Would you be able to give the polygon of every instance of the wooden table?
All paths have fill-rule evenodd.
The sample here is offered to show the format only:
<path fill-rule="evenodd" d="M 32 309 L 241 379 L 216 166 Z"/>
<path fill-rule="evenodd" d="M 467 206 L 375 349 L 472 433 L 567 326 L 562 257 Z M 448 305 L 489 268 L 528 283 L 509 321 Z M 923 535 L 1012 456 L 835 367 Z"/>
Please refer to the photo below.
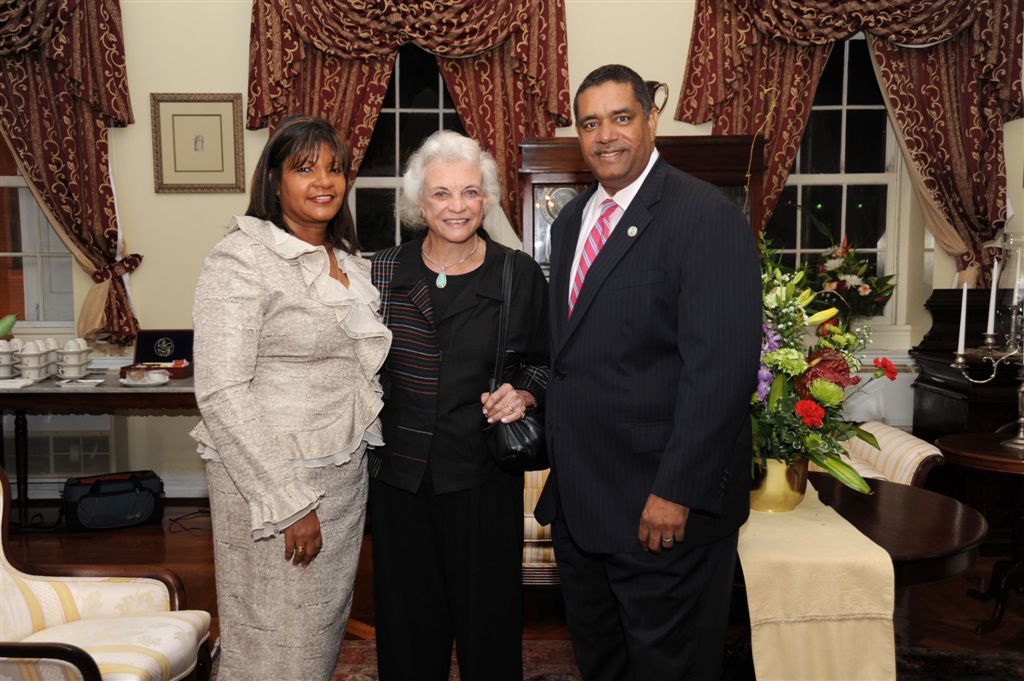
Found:
<path fill-rule="evenodd" d="M 983 635 L 997 626 L 1002 619 L 1011 591 L 1024 592 L 1024 452 L 1002 446 L 1000 442 L 1008 438 L 1009 434 L 983 433 L 964 433 L 940 437 L 934 442 L 949 463 L 975 469 L 1018 476 L 1015 504 L 1015 516 L 1012 521 L 1011 540 L 1011 559 L 999 561 L 994 565 L 989 588 L 985 592 L 969 591 L 971 595 L 982 600 L 996 600 L 992 617 L 977 627 L 976 632 Z"/>
<path fill-rule="evenodd" d="M 28 437 L 27 414 L 108 414 L 130 412 L 194 413 L 197 408 L 192 378 L 173 379 L 163 386 L 153 387 L 129 387 L 121 385 L 116 374 L 105 374 L 103 383 L 95 386 L 81 384 L 62 387 L 53 377 L 19 389 L 5 389 L 0 392 L 0 411 L 13 411 L 15 416 L 14 448 L 17 497 L 18 521 L 24 525 L 28 520 Z M 0 464 L 6 468 L 2 443 L 3 439 L 0 431 Z"/>
<path fill-rule="evenodd" d="M 821 501 L 835 510 L 862 533 L 884 549 L 893 561 L 895 586 L 904 587 L 945 579 L 959 574 L 969 568 L 977 559 L 979 547 L 988 529 L 987 522 L 979 512 L 952 498 L 924 489 L 877 479 L 866 480 L 874 493 L 867 496 L 850 489 L 825 473 L 810 473 L 809 477 L 819 494 Z"/>

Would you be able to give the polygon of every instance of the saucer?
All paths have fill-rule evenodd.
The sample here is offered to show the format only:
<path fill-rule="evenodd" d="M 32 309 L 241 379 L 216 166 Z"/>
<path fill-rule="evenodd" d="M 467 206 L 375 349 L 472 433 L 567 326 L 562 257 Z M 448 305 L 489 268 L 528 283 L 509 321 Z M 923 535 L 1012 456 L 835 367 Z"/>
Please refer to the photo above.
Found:
<path fill-rule="evenodd" d="M 119 379 L 120 384 L 129 387 L 157 387 L 165 384 L 170 380 L 169 376 L 161 376 L 157 375 L 140 381 L 133 381 L 126 378 Z"/>

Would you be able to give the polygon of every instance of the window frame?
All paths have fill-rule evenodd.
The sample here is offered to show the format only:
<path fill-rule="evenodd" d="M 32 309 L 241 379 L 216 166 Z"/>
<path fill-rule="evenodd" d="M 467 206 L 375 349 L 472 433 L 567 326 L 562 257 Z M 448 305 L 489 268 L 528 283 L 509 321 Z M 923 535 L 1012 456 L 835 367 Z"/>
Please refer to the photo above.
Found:
<path fill-rule="evenodd" d="M 36 233 L 36 242 L 39 247 L 47 236 L 46 229 L 52 230 L 63 251 L 57 252 L 37 251 L 0 251 L 0 257 L 8 258 L 35 259 L 37 264 L 36 271 L 36 286 L 40 319 L 31 320 L 19 319 L 16 328 L 35 334 L 51 332 L 56 333 L 64 333 L 75 327 L 74 276 L 74 257 L 49 220 L 33 194 L 29 191 L 36 223 L 32 226 Z M 45 296 L 41 293 L 45 287 L 43 260 L 58 258 L 67 259 L 70 266 L 71 278 L 71 289 L 68 293 L 72 319 L 68 320 L 60 320 L 46 319 L 46 309 Z M 19 175 L 0 175 L 0 188 L 31 189 L 24 177 Z M 25 315 L 25 310 L 13 310 Z M 0 310 L 0 314 L 7 314 L 9 311 Z"/>
<path fill-rule="evenodd" d="M 381 106 L 374 132 L 376 132 L 384 114 L 393 114 L 392 138 L 394 142 L 395 153 L 394 176 L 368 176 L 360 173 L 349 189 L 347 202 L 350 211 L 356 222 L 357 237 L 358 231 L 357 194 L 359 189 L 393 189 L 396 204 L 400 200 L 402 180 L 402 165 L 406 159 L 401 158 L 401 114 L 437 114 L 437 130 L 446 129 L 444 120 L 446 115 L 459 115 L 455 107 L 445 107 L 446 84 L 439 68 L 437 69 L 438 89 L 437 107 L 401 107 L 401 50 L 396 57 L 395 65 L 389 86 L 393 88 L 394 100 L 392 106 Z M 403 243 L 402 224 L 398 217 L 393 215 L 393 246 Z M 375 251 L 363 250 L 366 255 L 372 255 Z"/>
<path fill-rule="evenodd" d="M 857 33 L 837 43 L 834 49 L 843 49 L 842 100 L 837 104 L 812 104 L 811 111 L 839 111 L 841 123 L 838 134 L 840 144 L 839 169 L 846 168 L 848 113 L 852 111 L 882 111 L 885 115 L 885 135 L 884 168 L 883 172 L 865 173 L 838 172 L 832 173 L 817 173 L 801 172 L 801 158 L 798 150 L 792 171 L 787 178 L 785 188 L 795 189 L 798 203 L 804 187 L 829 186 L 841 188 L 839 243 L 845 238 L 847 231 L 847 200 L 849 187 L 867 185 L 886 186 L 885 229 L 877 247 L 856 246 L 858 253 L 878 255 L 878 275 L 895 274 L 897 286 L 905 285 L 906 277 L 900 278 L 901 210 L 901 200 L 904 171 L 901 150 L 884 100 L 877 104 L 848 104 L 850 55 L 847 45 L 858 40 L 867 41 L 863 33 Z M 801 209 L 796 209 L 794 248 L 778 248 L 780 254 L 793 258 L 795 266 L 799 268 L 807 259 L 816 257 L 828 249 L 817 247 L 802 247 L 803 235 Z M 882 315 L 866 320 L 874 327 L 897 325 L 896 296 L 893 296 Z"/>

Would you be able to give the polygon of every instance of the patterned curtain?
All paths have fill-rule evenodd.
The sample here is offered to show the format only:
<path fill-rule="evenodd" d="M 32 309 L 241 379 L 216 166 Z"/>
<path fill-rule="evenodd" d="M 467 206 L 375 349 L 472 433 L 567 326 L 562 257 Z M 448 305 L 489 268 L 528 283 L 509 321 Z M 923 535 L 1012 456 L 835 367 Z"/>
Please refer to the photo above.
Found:
<path fill-rule="evenodd" d="M 355 177 L 374 128 L 400 46 L 410 41 L 434 54 L 467 132 L 495 156 L 506 187 L 501 203 L 516 230 L 521 234 L 520 203 L 518 195 L 519 142 L 530 135 L 553 135 L 556 127 L 570 121 L 564 12 L 564 0 L 435 0 L 428 2 L 386 0 L 254 0 L 252 17 L 247 128 L 272 126 L 289 113 L 302 110 L 325 118 L 347 133 L 353 156 L 351 178 Z"/>
<path fill-rule="evenodd" d="M 698 0 L 694 33 L 676 118 L 696 124 L 711 120 L 716 134 L 765 134 L 768 152 L 764 191 L 766 220 L 775 206 L 796 155 L 820 75 L 833 43 L 859 31 L 866 31 L 892 117 L 913 171 L 920 173 L 924 202 L 936 206 L 930 226 L 942 248 L 958 258 L 958 267 L 988 262 L 989 254 L 983 246 L 1005 223 L 1005 171 L 1002 146 L 1002 122 L 1021 115 L 1021 9 L 1019 0 L 893 0 L 823 3 L 812 0 Z"/>
<path fill-rule="evenodd" d="M 137 268 L 143 256 L 136 254 L 123 256 L 109 171 L 107 126 L 123 126 L 133 121 L 126 79 L 120 8 L 118 0 L 8 0 L 0 5 L 0 131 L 13 151 L 22 174 L 52 224 L 77 261 L 95 281 L 79 314 L 78 334 L 123 345 L 132 342 L 139 328 L 122 277 Z"/>

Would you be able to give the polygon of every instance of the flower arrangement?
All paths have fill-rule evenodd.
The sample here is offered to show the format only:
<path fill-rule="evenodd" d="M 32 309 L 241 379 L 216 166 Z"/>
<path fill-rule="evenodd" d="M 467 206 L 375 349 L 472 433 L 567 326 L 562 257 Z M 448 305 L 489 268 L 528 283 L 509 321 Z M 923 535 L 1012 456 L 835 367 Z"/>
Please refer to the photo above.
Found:
<path fill-rule="evenodd" d="M 812 313 L 809 309 L 818 294 L 807 284 L 805 271 L 784 272 L 766 242 L 762 240 L 759 246 L 762 264 L 763 340 L 757 390 L 751 398 L 755 466 L 765 466 L 764 460 L 770 458 L 789 464 L 802 457 L 810 460 L 853 489 L 863 492 L 871 491 L 864 480 L 844 458 L 848 456 L 841 443 L 856 436 L 877 447 L 877 442 L 873 435 L 842 419 L 841 414 L 847 388 L 856 385 L 855 392 L 881 376 L 895 381 L 896 368 L 886 357 L 874 360 L 875 369 L 871 378 L 862 385 L 857 374 L 862 365 L 856 354 L 870 342 L 870 328 L 849 329 L 838 317 L 838 308 L 831 307 Z M 808 333 L 814 326 L 818 328 L 808 348 Z"/>
<path fill-rule="evenodd" d="M 821 254 L 818 258 L 807 263 L 805 270 L 809 288 L 818 294 L 818 309 L 828 305 L 837 305 L 839 318 L 848 326 L 854 318 L 872 317 L 882 313 L 894 290 L 893 275 L 879 277 L 869 273 L 870 262 L 860 257 L 844 237 L 843 243 Z"/>

